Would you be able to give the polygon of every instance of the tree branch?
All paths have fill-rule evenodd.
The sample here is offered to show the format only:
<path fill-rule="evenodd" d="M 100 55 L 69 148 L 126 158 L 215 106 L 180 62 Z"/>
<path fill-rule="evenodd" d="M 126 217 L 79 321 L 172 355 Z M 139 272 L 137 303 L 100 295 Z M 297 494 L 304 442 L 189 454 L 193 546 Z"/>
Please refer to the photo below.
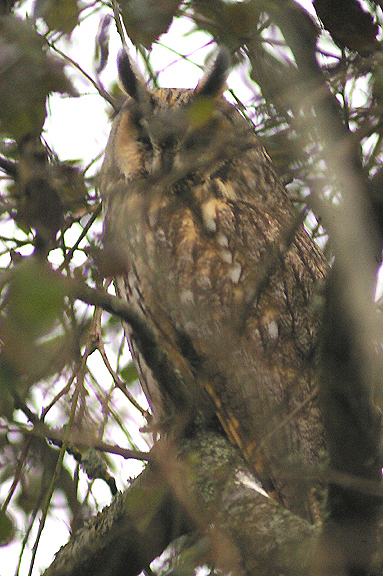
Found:
<path fill-rule="evenodd" d="M 213 433 L 205 432 L 190 440 L 184 440 L 178 454 L 168 440 L 161 440 L 152 451 L 151 463 L 124 493 L 118 495 L 109 507 L 105 509 L 85 527 L 73 535 L 68 544 L 60 550 L 44 576 L 114 576 L 123 572 L 126 576 L 136 576 L 177 537 L 196 529 L 209 541 L 209 562 L 225 572 L 274 576 L 285 574 L 304 576 L 310 573 L 312 556 L 319 529 L 293 515 L 256 488 L 255 482 L 250 479 L 237 452 L 224 437 Z"/>
<path fill-rule="evenodd" d="M 314 198 L 320 209 L 324 225 L 328 231 L 335 256 L 335 263 L 328 283 L 325 309 L 319 394 L 331 465 L 335 472 L 348 475 L 358 479 L 375 482 L 379 492 L 382 477 L 380 453 L 381 439 L 381 417 L 373 401 L 377 362 L 375 340 L 382 338 L 373 304 L 376 263 L 382 244 L 382 223 L 375 220 L 376 211 L 372 201 L 353 136 L 342 120 L 339 104 L 327 85 L 315 57 L 315 45 L 308 51 L 303 41 L 304 31 L 299 24 L 288 6 L 283 18 L 278 22 L 299 67 L 302 84 L 306 80 L 307 96 L 315 111 L 312 122 L 323 144 L 324 157 L 337 192 L 341 194 L 341 207 L 320 197 Z M 375 560 L 377 548 L 378 515 L 380 511 L 381 497 L 361 490 L 333 483 L 329 487 L 329 515 L 324 523 L 319 560 L 318 574 L 368 574 Z"/>

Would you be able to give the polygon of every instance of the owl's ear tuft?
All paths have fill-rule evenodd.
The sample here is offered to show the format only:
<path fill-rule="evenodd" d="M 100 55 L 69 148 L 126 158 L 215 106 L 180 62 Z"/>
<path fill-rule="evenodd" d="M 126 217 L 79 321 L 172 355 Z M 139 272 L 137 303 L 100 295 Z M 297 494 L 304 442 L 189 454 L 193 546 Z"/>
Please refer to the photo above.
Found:
<path fill-rule="evenodd" d="M 136 68 L 125 47 L 123 47 L 120 51 L 117 58 L 118 76 L 123 88 L 127 94 L 136 100 L 139 100 L 142 92 L 146 92 L 146 85 L 144 79 Z"/>
<path fill-rule="evenodd" d="M 195 90 L 196 95 L 208 97 L 213 97 L 218 95 L 223 92 L 228 75 L 230 71 L 231 63 L 230 51 L 224 46 L 220 46 L 211 57 L 206 67 L 203 75 Z"/>

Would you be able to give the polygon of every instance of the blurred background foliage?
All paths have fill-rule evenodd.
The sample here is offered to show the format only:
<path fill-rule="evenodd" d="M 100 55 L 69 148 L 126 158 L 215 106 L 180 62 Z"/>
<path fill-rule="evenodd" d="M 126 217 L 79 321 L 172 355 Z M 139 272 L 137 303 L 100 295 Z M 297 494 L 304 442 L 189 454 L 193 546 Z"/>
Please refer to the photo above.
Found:
<path fill-rule="evenodd" d="M 318 0 L 302 4 L 293 0 L 123 0 L 113 5 L 102 0 L 54 0 L 0 1 L 0 282 L 1 286 L 0 329 L 0 477 L 2 501 L 0 516 L 0 543 L 19 545 L 21 562 L 27 543 L 32 547 L 39 539 L 36 520 L 41 510 L 54 522 L 55 510 L 63 506 L 68 527 L 77 528 L 116 490 L 110 475 L 115 476 L 119 489 L 125 485 L 128 475 L 120 460 L 137 457 L 139 462 L 152 439 L 139 429 L 150 419 L 124 339 L 120 321 L 75 300 L 62 281 L 63 276 L 101 289 L 105 282 L 98 271 L 102 266 L 100 208 L 97 179 L 102 149 L 93 157 L 61 159 L 57 152 L 62 134 L 48 132 L 54 93 L 78 102 L 92 89 L 111 116 L 121 103 L 123 97 L 114 79 L 102 84 L 112 38 L 116 42 L 115 13 L 119 11 L 133 52 L 153 84 L 161 82 L 157 51 L 166 45 L 176 61 L 192 61 L 201 48 L 205 55 L 216 43 L 228 46 L 238 71 L 227 95 L 238 107 L 263 142 L 298 207 L 308 206 L 306 225 L 323 249 L 328 237 L 310 189 L 331 197 L 333 193 L 323 158 L 323 145 L 314 120 L 315 112 L 307 92 L 326 93 L 348 138 L 347 144 L 366 185 L 365 191 L 373 209 L 378 229 L 383 230 L 382 114 L 383 104 L 382 6 L 380 1 Z M 178 52 L 178 41 L 172 41 L 172 30 L 183 23 L 196 44 L 193 53 Z M 93 55 L 80 64 L 75 36 L 81 32 Z M 98 452 L 100 463 L 86 467 L 90 449 Z M 107 488 L 98 499 L 95 478 L 101 478 Z M 90 36 L 86 24 L 91 19 L 99 24 L 97 32 Z M 93 121 L 108 124 L 107 114 Z"/>

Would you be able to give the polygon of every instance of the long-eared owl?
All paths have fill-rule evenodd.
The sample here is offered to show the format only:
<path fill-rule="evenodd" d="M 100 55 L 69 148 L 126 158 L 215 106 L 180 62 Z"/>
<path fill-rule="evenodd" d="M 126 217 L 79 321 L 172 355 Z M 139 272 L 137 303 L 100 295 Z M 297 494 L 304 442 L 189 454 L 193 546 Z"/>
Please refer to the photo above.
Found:
<path fill-rule="evenodd" d="M 103 164 L 101 189 L 104 205 L 104 240 L 109 255 L 119 263 L 119 273 L 116 283 L 119 296 L 134 306 L 159 344 L 164 363 L 171 363 L 176 378 L 168 379 L 149 367 L 148 355 L 142 354 L 133 330 L 125 328 L 143 387 L 158 423 L 185 419 L 209 426 L 219 421 L 223 430 L 241 451 L 250 468 L 267 489 L 274 490 L 280 501 L 293 511 L 307 517 L 308 485 L 304 477 L 304 465 L 315 463 L 322 444 L 322 431 L 315 399 L 315 376 L 318 324 L 314 314 L 317 289 L 327 273 L 325 259 L 301 224 L 288 194 L 276 174 L 269 158 L 250 125 L 222 95 L 230 63 L 227 49 L 219 48 L 195 90 L 149 89 L 124 50 L 120 53 L 118 64 L 120 80 L 127 94 L 126 102 L 114 121 Z"/>

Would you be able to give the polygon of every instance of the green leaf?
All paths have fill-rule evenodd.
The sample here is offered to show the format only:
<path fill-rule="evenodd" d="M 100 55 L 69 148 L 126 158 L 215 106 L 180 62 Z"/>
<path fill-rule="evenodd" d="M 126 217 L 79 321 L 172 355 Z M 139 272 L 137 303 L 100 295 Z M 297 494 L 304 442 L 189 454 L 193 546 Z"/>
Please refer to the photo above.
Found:
<path fill-rule="evenodd" d="M 28 258 L 23 261 L 15 268 L 12 280 L 9 287 L 6 299 L 7 315 L 8 320 L 14 329 L 27 335 L 31 338 L 36 338 L 48 332 L 57 318 L 62 316 L 65 292 L 62 284 L 49 266 L 33 258 Z"/>
<path fill-rule="evenodd" d="M 215 99 L 210 97 L 197 97 L 192 103 L 188 110 L 188 118 L 191 125 L 195 128 L 199 128 L 203 126 L 209 122 L 211 118 L 215 108 Z"/>
<path fill-rule="evenodd" d="M 133 43 L 137 44 L 141 43 L 150 48 L 151 44 L 167 31 L 171 24 L 174 16 L 175 16 L 181 3 L 181 0 L 123 0 L 119 2 L 121 8 L 123 20 L 129 36 Z"/>
<path fill-rule="evenodd" d="M 124 380 L 125 384 L 128 386 L 138 380 L 138 374 L 135 366 L 132 360 L 125 367 L 121 369 L 120 374 L 121 379 Z"/>
<path fill-rule="evenodd" d="M 14 524 L 12 520 L 9 515 L 6 515 L 5 511 L 0 510 L 0 546 L 4 546 L 10 543 L 14 539 L 15 529 Z"/>
<path fill-rule="evenodd" d="M 42 16 L 50 30 L 60 30 L 66 34 L 71 33 L 74 28 L 78 23 L 79 15 L 80 11 L 78 5 L 77 0 L 35 0 L 34 9 L 34 16 L 37 18 Z"/>
<path fill-rule="evenodd" d="M 0 360 L 0 412 L 7 417 L 11 416 L 13 409 L 13 399 L 15 395 L 22 399 L 26 398 L 32 385 L 43 377 L 47 377 L 59 371 L 72 360 L 75 348 L 75 341 L 70 332 L 67 334 L 57 333 L 60 326 L 59 321 L 63 316 L 65 291 L 60 280 L 46 263 L 38 261 L 34 258 L 27 258 L 15 267 L 3 303 L 0 325 L 0 340 L 2 344 Z"/>

